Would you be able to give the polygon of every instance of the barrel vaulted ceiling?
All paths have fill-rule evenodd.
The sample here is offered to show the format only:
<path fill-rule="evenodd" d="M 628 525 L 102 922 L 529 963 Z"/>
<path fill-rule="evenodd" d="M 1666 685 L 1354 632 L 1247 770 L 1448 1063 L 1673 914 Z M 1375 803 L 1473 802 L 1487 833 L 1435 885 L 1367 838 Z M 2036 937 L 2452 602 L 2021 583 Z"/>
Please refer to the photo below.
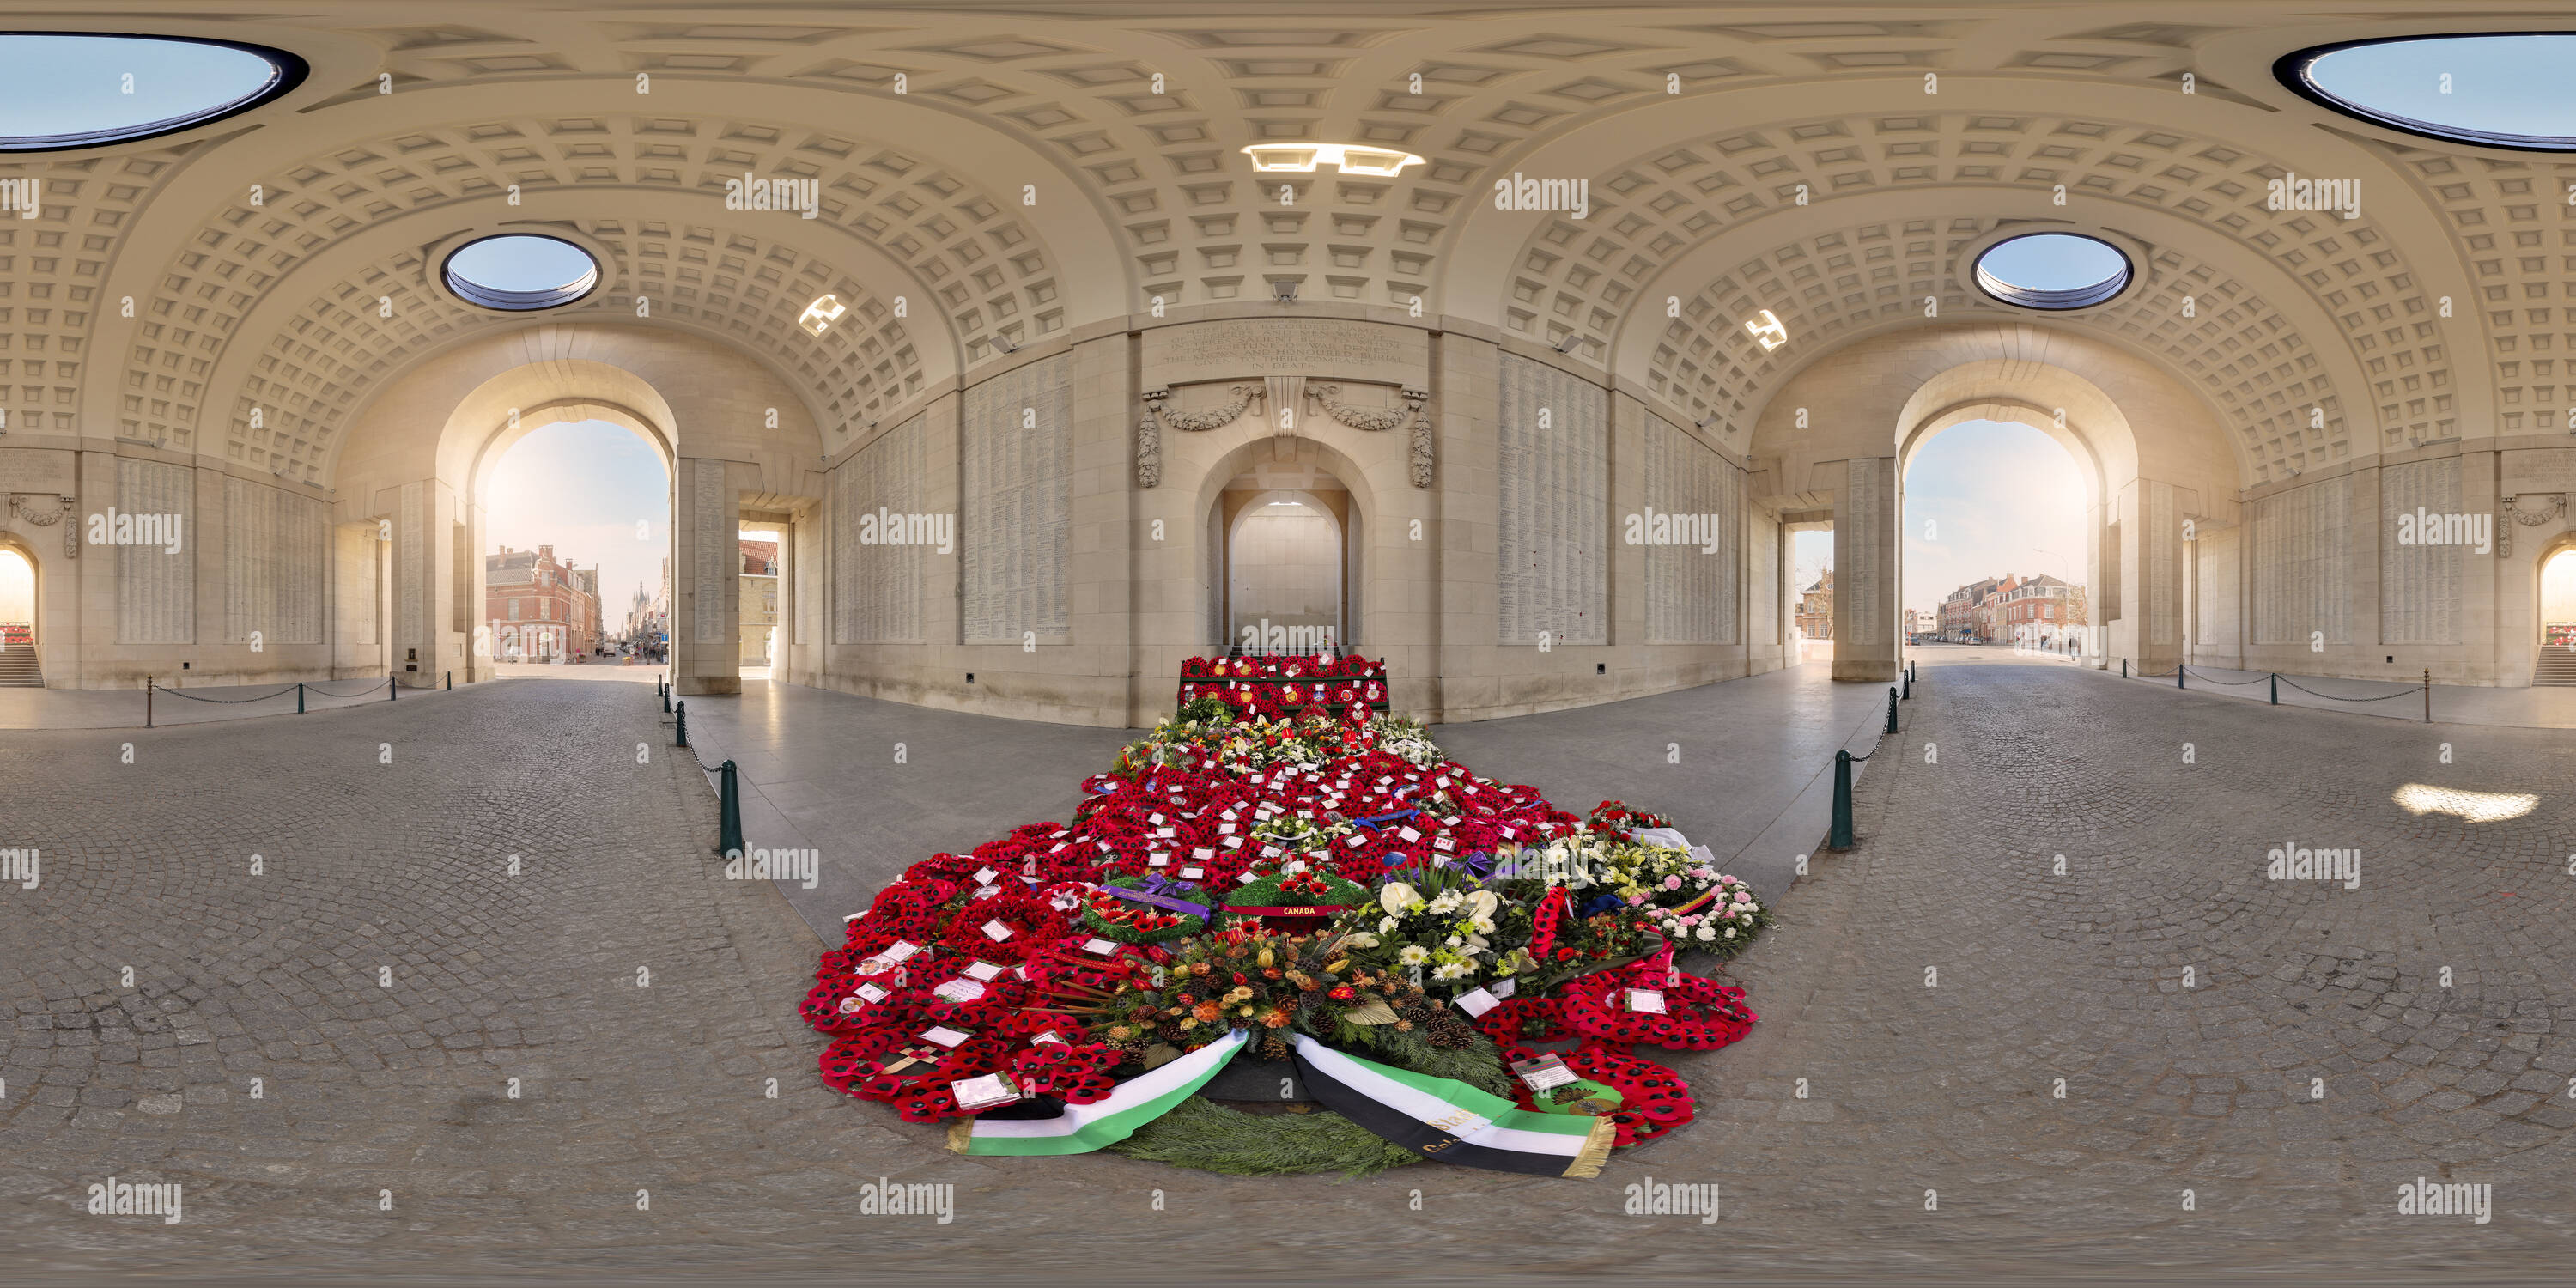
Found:
<path fill-rule="evenodd" d="M 245 116 L 161 140 L 0 163 L 45 183 L 41 218 L 0 220 L 0 395 L 16 426 L 141 441 L 323 486 L 333 445 L 391 377 L 457 339 L 532 321 L 465 306 L 434 284 L 436 250 L 460 232 L 529 224 L 564 232 L 603 256 L 603 289 L 541 321 L 603 320 L 695 331 L 752 351 L 802 392 L 834 448 L 1017 346 L 1166 309 L 1263 304 L 1283 279 L 1306 301 L 1454 319 L 1557 346 L 1737 449 L 1784 379 L 1854 338 L 1926 322 L 2014 314 L 1967 284 L 1961 256 L 2003 230 L 2051 224 L 2111 233 L 2141 254 L 2141 283 L 2107 306 L 2045 319 L 2129 347 L 2193 387 L 2235 437 L 2247 485 L 2430 440 L 2553 431 L 2576 388 L 2576 210 L 2565 199 L 2576 163 L 2416 140 L 2332 115 L 2271 82 L 2269 60 L 2290 49 L 2366 34 L 2567 26 L 2538 5 L 2135 3 L 1603 7 L 1394 3 L 966 6 L 303 3 L 233 20 L 138 3 L 18 15 L 13 26 L 225 36 L 305 53 L 314 82 Z M 1396 177 L 1253 174 L 1241 147 L 1280 141 L 1369 143 L 1426 157 Z M 1590 180 L 1588 217 L 1493 209 L 1492 182 L 1513 174 Z M 2293 172 L 2361 179 L 2361 216 L 2265 208 L 2266 182 Z M 724 209 L 724 180 L 747 173 L 818 181 L 818 218 Z M 796 317 L 825 292 L 853 311 L 819 338 Z M 1766 353 L 1742 324 L 1767 308 L 1790 338 Z"/>

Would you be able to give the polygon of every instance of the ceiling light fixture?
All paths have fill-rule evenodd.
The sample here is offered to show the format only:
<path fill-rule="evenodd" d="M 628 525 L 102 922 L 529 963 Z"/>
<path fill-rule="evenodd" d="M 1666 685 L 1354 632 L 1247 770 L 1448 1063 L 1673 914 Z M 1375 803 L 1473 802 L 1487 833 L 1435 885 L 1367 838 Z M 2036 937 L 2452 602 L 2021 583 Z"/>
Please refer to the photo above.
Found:
<path fill-rule="evenodd" d="M 995 333 L 989 340 L 990 346 L 1004 354 L 1016 352 L 1020 346 L 1008 336 L 1000 333 Z"/>
<path fill-rule="evenodd" d="M 1577 346 L 1582 343 L 1582 338 L 1579 333 L 1569 332 L 1554 345 L 1555 350 L 1561 354 L 1571 354 Z"/>
<path fill-rule="evenodd" d="M 1785 343 L 1788 337 L 1784 326 L 1769 309 L 1759 310 L 1755 318 L 1744 323 L 1745 329 L 1757 340 L 1764 351 L 1769 352 L 1775 350 Z"/>
<path fill-rule="evenodd" d="M 827 293 L 815 299 L 798 318 L 799 325 L 818 337 L 825 333 L 831 324 L 846 313 L 847 306 L 838 301 L 836 295 Z"/>
<path fill-rule="evenodd" d="M 1335 166 L 1341 173 L 1395 177 L 1406 165 L 1425 164 L 1424 158 L 1410 153 L 1362 145 L 1297 143 L 1293 144 L 1255 144 L 1240 149 L 1251 158 L 1256 173 L 1309 173 L 1326 164 Z"/>

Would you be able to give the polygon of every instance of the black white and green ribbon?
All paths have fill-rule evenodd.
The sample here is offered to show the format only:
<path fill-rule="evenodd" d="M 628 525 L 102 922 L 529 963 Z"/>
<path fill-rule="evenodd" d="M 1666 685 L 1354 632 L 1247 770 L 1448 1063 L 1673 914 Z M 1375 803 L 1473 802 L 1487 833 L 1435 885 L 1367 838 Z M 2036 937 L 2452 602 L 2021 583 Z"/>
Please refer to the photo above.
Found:
<path fill-rule="evenodd" d="M 1532 1112 L 1469 1084 L 1399 1069 L 1330 1048 L 1301 1034 L 1294 1043 L 1295 1063 L 1309 1093 L 1325 1106 L 1387 1140 L 1436 1161 L 1500 1171 L 1549 1176 L 1590 1177 L 1598 1175 L 1616 1135 L 1609 1118 Z"/>
<path fill-rule="evenodd" d="M 1172 1110 L 1220 1071 L 1249 1041 L 1250 1033 L 1240 1030 L 1118 1085 L 1108 1098 L 1086 1105 L 1067 1105 L 1057 1117 L 1021 1119 L 973 1118 L 958 1120 L 950 1125 L 948 1145 L 952 1151 L 975 1156 L 1056 1155 L 1092 1152 L 1122 1140 Z"/>

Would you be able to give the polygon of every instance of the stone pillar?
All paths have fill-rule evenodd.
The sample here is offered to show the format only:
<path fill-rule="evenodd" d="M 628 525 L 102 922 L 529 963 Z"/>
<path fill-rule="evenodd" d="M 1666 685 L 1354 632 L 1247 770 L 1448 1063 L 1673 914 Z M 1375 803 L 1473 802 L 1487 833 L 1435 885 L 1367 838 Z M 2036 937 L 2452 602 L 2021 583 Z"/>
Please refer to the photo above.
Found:
<path fill-rule="evenodd" d="M 676 462 L 677 489 L 673 514 L 674 547 L 671 636 L 671 672 L 681 694 L 731 694 L 740 692 L 739 591 L 739 493 L 728 478 L 729 461 L 683 457 Z"/>
<path fill-rule="evenodd" d="M 2119 526 L 2123 612 L 2138 667 L 2150 672 L 2168 671 L 2182 662 L 2183 543 L 2181 535 L 2186 493 L 2169 483 L 2140 479 L 2133 485 L 2125 522 Z"/>
<path fill-rule="evenodd" d="M 1847 459 L 1835 500 L 1834 680 L 1842 681 L 1893 682 L 1898 670 L 1899 577 L 1896 460 L 1893 456 Z"/>
<path fill-rule="evenodd" d="M 445 670 L 465 667 L 470 653 L 470 636 L 454 631 L 456 494 L 446 484 L 427 478 L 386 490 L 384 507 L 393 519 L 390 589 L 391 645 L 390 672 L 404 687 L 435 687 Z"/>
<path fill-rule="evenodd" d="M 2117 497 L 2099 497 L 2086 509 L 2086 627 L 2083 652 L 2084 664 L 2100 669 L 2112 666 L 2112 657 L 2125 655 L 2113 647 L 2112 615 L 2120 601 L 2118 585 L 2118 529 L 2109 523 L 2117 504 Z"/>

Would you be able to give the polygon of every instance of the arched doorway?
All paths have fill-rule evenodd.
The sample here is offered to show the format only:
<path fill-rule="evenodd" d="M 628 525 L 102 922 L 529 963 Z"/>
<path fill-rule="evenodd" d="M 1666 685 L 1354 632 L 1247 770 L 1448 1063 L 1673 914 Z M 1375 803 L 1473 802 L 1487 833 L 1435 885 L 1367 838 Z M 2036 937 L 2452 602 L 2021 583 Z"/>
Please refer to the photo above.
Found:
<path fill-rule="evenodd" d="M 1206 518 L 1208 612 L 1211 641 L 1223 649 L 1252 653 L 1305 653 L 1356 646 L 1363 559 L 1362 505 L 1325 458 L 1293 448 L 1287 456 L 1246 462 L 1212 492 Z"/>
<path fill-rule="evenodd" d="M 1226 499 L 1242 498 L 1227 525 L 1227 637 L 1245 652 L 1313 652 L 1336 647 L 1344 641 L 1343 586 L 1344 543 L 1339 508 L 1320 492 L 1271 490 L 1251 494 L 1229 491 Z"/>
<path fill-rule="evenodd" d="M 2099 469 L 2080 438 L 2054 429 L 2053 418 L 2009 405 L 1945 411 L 1903 444 L 1900 464 L 1903 639 L 1958 644 L 2009 646 L 2021 654 L 2070 658 L 2100 653 L 2089 610 L 2093 540 L 2089 530 L 2097 502 Z"/>
<path fill-rule="evenodd" d="M 524 413 L 489 442 L 475 463 L 472 574 L 478 583 L 475 651 L 479 662 L 561 665 L 608 661 L 655 665 L 667 658 L 671 559 L 669 450 L 651 423 L 628 411 L 569 402 Z"/>
<path fill-rule="evenodd" d="M 28 554 L 5 539 L 0 539 L 0 687 L 43 687 L 43 680 L 38 645 L 37 626 L 39 618 L 35 566 Z"/>
<path fill-rule="evenodd" d="M 2576 686 L 2576 533 L 2560 539 L 2553 550 L 2543 553 L 2538 569 L 2538 597 L 2539 649 L 2533 679 L 2534 686 Z"/>

